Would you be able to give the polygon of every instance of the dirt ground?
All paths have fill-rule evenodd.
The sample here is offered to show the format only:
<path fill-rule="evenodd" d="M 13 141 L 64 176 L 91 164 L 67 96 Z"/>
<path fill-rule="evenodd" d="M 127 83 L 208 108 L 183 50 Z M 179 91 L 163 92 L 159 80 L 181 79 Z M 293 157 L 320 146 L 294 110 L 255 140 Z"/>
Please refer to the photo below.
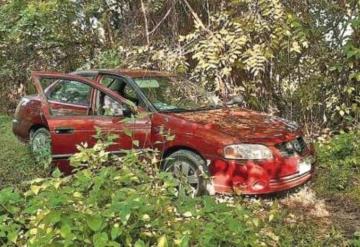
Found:
<path fill-rule="evenodd" d="M 360 232 L 360 208 L 353 202 L 344 198 L 325 198 L 325 202 L 328 210 L 331 216 L 333 223 L 342 230 L 345 237 L 349 238 L 353 237 L 356 232 Z"/>
<path fill-rule="evenodd" d="M 360 233 L 360 209 L 356 203 L 348 199 L 342 198 L 322 198 L 318 196 L 312 188 L 312 184 L 311 183 L 296 189 L 285 193 L 258 198 L 254 197 L 245 197 L 246 203 L 254 203 L 263 205 L 265 211 L 271 203 L 278 201 L 281 206 L 288 211 L 290 216 L 288 220 L 290 224 L 299 221 L 307 222 L 309 219 L 317 224 L 318 232 L 325 237 L 334 228 L 341 233 L 344 238 L 349 239 L 353 239 L 355 233 Z M 233 203 L 235 196 L 217 196 L 217 201 Z"/>
<path fill-rule="evenodd" d="M 356 203 L 344 197 L 339 196 L 330 198 L 328 197 L 320 198 L 309 185 L 297 191 L 292 193 L 280 200 L 281 203 L 291 211 L 297 212 L 297 216 L 302 214 L 306 217 L 314 219 L 318 222 L 318 225 L 322 225 L 322 229 L 325 231 L 334 227 L 338 232 L 339 230 L 346 239 L 353 239 L 355 234 L 360 232 L 360 208 Z"/>

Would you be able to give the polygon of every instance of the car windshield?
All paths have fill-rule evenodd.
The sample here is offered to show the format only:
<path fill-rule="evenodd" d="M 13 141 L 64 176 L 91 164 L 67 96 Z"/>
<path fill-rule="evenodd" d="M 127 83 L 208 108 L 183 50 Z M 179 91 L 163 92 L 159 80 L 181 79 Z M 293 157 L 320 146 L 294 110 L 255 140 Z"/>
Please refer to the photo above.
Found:
<path fill-rule="evenodd" d="M 221 107 L 221 102 L 217 96 L 208 92 L 200 86 L 189 81 L 175 77 L 144 77 L 140 78 L 135 78 L 134 80 L 148 99 L 158 111 L 165 112 L 175 112 L 190 111 L 203 110 Z"/>

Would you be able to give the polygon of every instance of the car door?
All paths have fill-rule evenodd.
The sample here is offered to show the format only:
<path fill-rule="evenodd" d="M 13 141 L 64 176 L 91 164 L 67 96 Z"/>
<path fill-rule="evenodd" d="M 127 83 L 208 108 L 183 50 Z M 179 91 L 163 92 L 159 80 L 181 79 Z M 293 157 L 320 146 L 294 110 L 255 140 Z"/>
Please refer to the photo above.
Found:
<path fill-rule="evenodd" d="M 118 135 L 113 145 L 109 147 L 109 151 L 116 153 L 124 149 L 139 148 L 145 148 L 149 147 L 150 143 L 151 121 L 149 116 L 145 114 L 139 114 L 132 103 L 101 85 L 89 79 L 77 76 L 57 73 L 39 72 L 32 72 L 32 78 L 33 82 L 41 98 L 43 116 L 47 123 L 51 136 L 53 159 L 65 159 L 76 153 L 78 144 L 85 143 L 90 147 L 96 143 L 94 136 L 97 132 L 97 129 L 101 129 L 104 133 L 112 133 Z M 48 79 L 61 81 L 64 83 L 68 83 L 67 87 L 72 91 L 81 90 L 80 94 L 75 92 L 73 97 L 68 97 L 67 103 L 72 105 L 75 110 L 79 104 L 87 111 L 78 111 L 67 108 L 63 109 L 59 106 L 55 107 L 50 102 L 42 87 L 41 80 Z M 131 118 L 131 120 L 126 119 L 125 113 L 130 111 L 139 117 Z M 110 109 L 105 110 L 105 103 L 108 108 Z"/>

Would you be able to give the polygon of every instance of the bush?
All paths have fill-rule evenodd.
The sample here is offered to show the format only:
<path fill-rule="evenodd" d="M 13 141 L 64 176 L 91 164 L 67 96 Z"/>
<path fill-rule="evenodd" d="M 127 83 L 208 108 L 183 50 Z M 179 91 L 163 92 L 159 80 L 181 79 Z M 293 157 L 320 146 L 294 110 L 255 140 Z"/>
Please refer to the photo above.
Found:
<path fill-rule="evenodd" d="M 360 130 L 355 130 L 348 133 L 341 133 L 333 138 L 327 143 L 318 145 L 317 150 L 319 165 L 328 176 L 322 175 L 321 181 L 322 180 L 324 188 L 333 191 L 339 191 L 344 190 L 350 187 L 354 179 L 360 172 Z"/>
<path fill-rule="evenodd" d="M 132 151 L 127 152 L 122 158 L 111 157 L 105 150 L 106 145 L 100 142 L 95 148 L 87 148 L 82 145 L 81 152 L 73 158 L 73 163 L 83 169 L 70 176 L 64 177 L 56 170 L 53 177 L 45 179 L 36 179 L 30 182 L 26 192 L 17 191 L 12 188 L 7 188 L 0 191 L 0 244 L 5 246 L 9 244 L 35 246 L 108 246 L 130 245 L 141 246 L 187 246 L 191 245 L 208 246 L 243 246 L 258 245 L 265 240 L 265 236 L 258 234 L 264 226 L 262 220 L 255 218 L 252 212 L 239 205 L 230 206 L 223 203 L 217 203 L 213 197 L 190 198 L 175 189 L 176 181 L 167 173 L 156 172 L 152 175 L 144 168 L 155 164 L 139 158 L 139 153 Z M 98 157 L 95 167 L 90 164 L 95 164 L 94 157 Z"/>

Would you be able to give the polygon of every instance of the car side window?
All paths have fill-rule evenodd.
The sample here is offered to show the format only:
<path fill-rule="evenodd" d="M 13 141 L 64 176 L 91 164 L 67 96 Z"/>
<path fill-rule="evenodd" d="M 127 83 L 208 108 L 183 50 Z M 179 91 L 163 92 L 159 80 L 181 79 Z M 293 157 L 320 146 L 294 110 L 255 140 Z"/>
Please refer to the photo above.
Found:
<path fill-rule="evenodd" d="M 123 90 L 126 83 L 125 81 L 118 77 L 114 76 L 107 75 L 102 77 L 100 83 L 105 86 L 112 90 L 113 91 L 121 95 L 121 93 Z"/>
<path fill-rule="evenodd" d="M 64 80 L 60 80 L 52 89 L 50 93 L 48 95 L 48 100 L 53 101 L 64 103 L 84 106 L 88 106 L 90 102 L 90 97 L 91 87 L 87 84 L 76 81 Z"/>
<path fill-rule="evenodd" d="M 123 78 L 116 76 L 108 75 L 104 75 L 101 79 L 100 83 L 106 86 L 110 89 L 117 93 L 124 98 L 125 98 L 131 101 L 136 105 L 140 105 L 144 107 L 146 107 L 145 106 L 140 99 L 135 91 Z"/>
<path fill-rule="evenodd" d="M 130 112 L 130 108 L 125 103 L 117 101 L 104 93 L 100 91 L 97 91 L 96 96 L 97 94 L 96 107 L 96 115 L 105 116 L 118 116 L 122 117 L 126 115 Z"/>

